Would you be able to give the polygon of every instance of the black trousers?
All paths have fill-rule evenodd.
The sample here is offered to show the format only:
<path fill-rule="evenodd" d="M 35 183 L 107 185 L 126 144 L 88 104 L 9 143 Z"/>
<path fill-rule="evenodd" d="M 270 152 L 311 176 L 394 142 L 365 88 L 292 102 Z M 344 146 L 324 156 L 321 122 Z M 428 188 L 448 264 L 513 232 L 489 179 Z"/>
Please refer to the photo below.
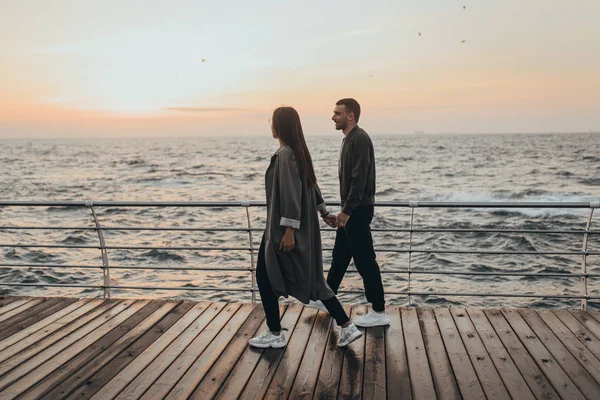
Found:
<path fill-rule="evenodd" d="M 265 259 L 265 242 L 263 237 L 259 250 L 257 262 L 256 275 L 258 287 L 266 317 L 268 327 L 270 331 L 276 332 L 281 330 L 278 298 L 273 291 L 267 275 Z M 324 305 L 339 326 L 343 325 L 350 320 L 337 298 L 334 295 L 333 297 L 322 301 Z"/>
<path fill-rule="evenodd" d="M 360 206 L 353 211 L 347 223 L 345 228 L 338 228 L 333 251 L 331 267 L 327 278 L 327 282 L 333 291 L 337 293 L 340 285 L 352 258 L 356 267 L 363 280 L 367 300 L 371 303 L 374 311 L 380 312 L 385 310 L 384 292 L 379 265 L 376 261 L 376 256 L 373 245 L 373 241 L 370 226 L 374 213 L 374 206 Z"/>

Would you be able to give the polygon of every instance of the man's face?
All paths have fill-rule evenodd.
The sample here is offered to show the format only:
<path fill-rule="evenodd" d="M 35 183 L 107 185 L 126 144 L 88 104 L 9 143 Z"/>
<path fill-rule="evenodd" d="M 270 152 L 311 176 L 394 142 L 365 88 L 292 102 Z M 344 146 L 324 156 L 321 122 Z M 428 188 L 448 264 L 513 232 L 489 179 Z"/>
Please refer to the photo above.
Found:
<path fill-rule="evenodd" d="M 343 130 L 347 128 L 348 124 L 348 120 L 350 115 L 347 113 L 345 105 L 336 105 L 333 114 L 332 119 L 335 123 L 335 130 Z"/>

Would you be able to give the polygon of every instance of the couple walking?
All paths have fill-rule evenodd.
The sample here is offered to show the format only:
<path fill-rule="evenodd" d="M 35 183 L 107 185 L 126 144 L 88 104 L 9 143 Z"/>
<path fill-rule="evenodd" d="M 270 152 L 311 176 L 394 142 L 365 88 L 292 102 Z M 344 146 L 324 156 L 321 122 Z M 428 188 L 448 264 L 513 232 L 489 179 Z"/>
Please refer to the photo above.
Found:
<path fill-rule="evenodd" d="M 316 179 L 312 161 L 303 133 L 299 115 L 293 107 L 279 107 L 273 113 L 271 121 L 272 136 L 279 141 L 280 146 L 273 156 L 265 175 L 267 207 L 267 223 L 258 254 L 256 277 L 267 323 L 268 330 L 249 340 L 251 346 L 262 348 L 287 346 L 287 338 L 281 330 L 278 298 L 292 296 L 308 306 L 327 311 L 340 327 L 337 345 L 343 347 L 363 336 L 356 326 L 367 327 L 389 325 L 389 318 L 385 312 L 384 294 L 380 271 L 374 250 L 370 227 L 374 212 L 375 178 L 375 165 L 373 145 L 367 133 L 357 125 L 360 117 L 360 105 L 352 98 L 337 101 L 332 119 L 337 130 L 341 130 L 344 135 L 339 163 L 339 176 L 342 211 L 336 216 L 328 212 Z M 363 280 L 367 299 L 372 305 L 372 310 L 353 324 L 335 296 L 352 258 Z M 318 213 L 328 225 L 337 229 L 331 267 L 326 282 L 323 275 L 322 252 Z"/>

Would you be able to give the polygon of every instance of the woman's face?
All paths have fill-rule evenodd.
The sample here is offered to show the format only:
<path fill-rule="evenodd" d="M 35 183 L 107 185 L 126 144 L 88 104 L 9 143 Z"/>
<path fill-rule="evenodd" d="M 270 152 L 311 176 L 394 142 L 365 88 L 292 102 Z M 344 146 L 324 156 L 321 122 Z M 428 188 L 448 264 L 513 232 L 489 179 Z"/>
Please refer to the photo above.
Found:
<path fill-rule="evenodd" d="M 278 139 L 278 136 L 273 127 L 272 118 L 269 118 L 269 125 L 271 129 L 272 135 L 274 139 Z"/>

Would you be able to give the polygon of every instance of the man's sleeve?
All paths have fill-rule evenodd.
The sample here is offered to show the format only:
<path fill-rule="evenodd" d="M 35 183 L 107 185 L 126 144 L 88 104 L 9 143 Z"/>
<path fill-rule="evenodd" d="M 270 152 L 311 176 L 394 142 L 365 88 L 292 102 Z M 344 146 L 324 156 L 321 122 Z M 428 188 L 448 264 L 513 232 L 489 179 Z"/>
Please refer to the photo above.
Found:
<path fill-rule="evenodd" d="M 347 215 L 351 215 L 353 211 L 361 202 L 366 186 L 368 174 L 369 160 L 370 162 L 369 149 L 370 145 L 368 137 L 361 135 L 356 137 L 352 145 L 352 166 L 351 170 L 352 180 L 351 180 L 349 193 L 345 201 L 342 212 Z"/>

